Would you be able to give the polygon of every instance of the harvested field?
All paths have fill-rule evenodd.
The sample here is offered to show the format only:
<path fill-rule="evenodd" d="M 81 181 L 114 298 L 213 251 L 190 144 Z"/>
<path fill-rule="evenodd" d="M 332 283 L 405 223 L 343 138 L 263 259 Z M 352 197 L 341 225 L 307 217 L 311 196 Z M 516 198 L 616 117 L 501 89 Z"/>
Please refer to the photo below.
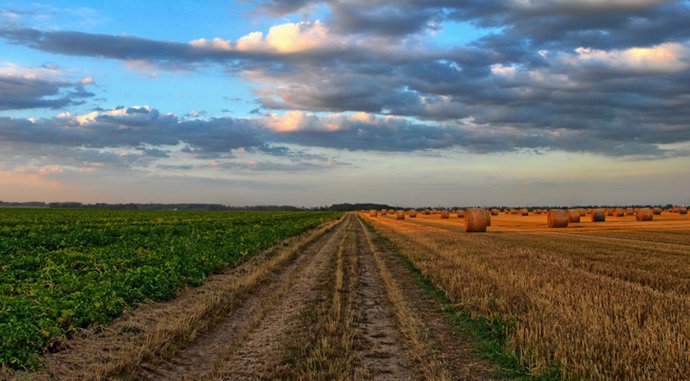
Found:
<path fill-rule="evenodd" d="M 669 380 L 687 379 L 690 369 L 690 217 L 664 212 L 652 221 L 635 221 L 635 216 L 607 217 L 605 222 L 592 223 L 589 215 L 563 229 L 548 229 L 545 215 L 520 216 L 511 214 L 495 216 L 487 234 L 465 234 L 462 220 L 422 216 L 414 221 L 370 220 L 377 230 L 389 237 L 402 252 L 456 304 L 474 316 L 488 319 L 505 337 L 505 347 L 518 355 L 523 364 L 539 374 L 555 366 L 564 378 L 604 379 Z"/>

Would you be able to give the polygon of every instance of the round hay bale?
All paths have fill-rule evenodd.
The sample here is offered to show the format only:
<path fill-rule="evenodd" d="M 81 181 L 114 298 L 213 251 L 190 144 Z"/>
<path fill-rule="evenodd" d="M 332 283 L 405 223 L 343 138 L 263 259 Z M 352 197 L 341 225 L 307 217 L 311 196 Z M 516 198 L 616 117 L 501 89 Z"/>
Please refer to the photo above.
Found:
<path fill-rule="evenodd" d="M 443 219 L 448 219 L 449 217 L 449 212 L 445 210 L 441 211 L 440 212 L 440 217 Z"/>
<path fill-rule="evenodd" d="M 484 209 L 476 208 L 469 208 L 464 211 L 464 216 L 465 232 L 486 232 L 486 229 L 489 223 L 487 219 L 487 214 Z"/>
<path fill-rule="evenodd" d="M 653 210 L 649 208 L 640 208 L 642 209 L 637 209 L 635 216 L 637 221 L 652 221 L 653 219 Z"/>
<path fill-rule="evenodd" d="M 657 208 L 653 208 L 653 214 L 656 215 L 660 215 L 662 213 L 662 209 L 658 207 Z"/>
<path fill-rule="evenodd" d="M 632 208 L 626 208 L 625 210 L 625 214 L 626 216 L 630 216 L 634 214 L 634 209 Z"/>
<path fill-rule="evenodd" d="M 528 209 L 524 208 L 519 210 L 519 214 L 522 216 L 528 216 L 529 214 L 529 213 Z"/>
<path fill-rule="evenodd" d="M 552 209 L 548 211 L 547 217 L 547 221 L 548 227 L 553 228 L 567 228 L 569 222 L 569 218 L 567 210 L 557 209 Z"/>
<path fill-rule="evenodd" d="M 581 218 L 581 216 L 579 210 L 568 210 L 568 213 L 569 223 L 579 223 Z"/>
<path fill-rule="evenodd" d="M 587 215 L 587 211 L 585 209 L 581 208 L 579 209 L 578 209 L 580 216 L 583 217 Z"/>
<path fill-rule="evenodd" d="M 592 222 L 604 222 L 606 217 L 606 215 L 603 210 L 599 209 L 600 210 L 595 210 L 592 214 Z"/>
<path fill-rule="evenodd" d="M 491 209 L 491 215 L 493 216 L 497 216 L 499 214 L 499 210 L 497 209 Z"/>
<path fill-rule="evenodd" d="M 423 213 L 425 215 L 430 215 L 430 211 L 431 212 L 429 209 L 425 209 Z"/>
<path fill-rule="evenodd" d="M 403 210 L 399 210 L 395 213 L 396 219 L 397 220 L 404 220 L 405 218 L 405 214 Z"/>
<path fill-rule="evenodd" d="M 487 226 L 491 226 L 491 214 L 489 210 L 484 209 L 485 214 L 487 221 Z"/>
<path fill-rule="evenodd" d="M 458 210 L 456 213 L 458 218 L 464 218 L 465 216 L 465 210 Z"/>
<path fill-rule="evenodd" d="M 682 215 L 687 215 L 688 213 L 687 209 L 685 208 L 679 208 L 679 212 L 678 213 Z"/>
<path fill-rule="evenodd" d="M 613 212 L 613 216 L 618 217 L 624 217 L 625 215 L 625 210 L 622 208 L 615 208 Z"/>
<path fill-rule="evenodd" d="M 407 213 L 410 218 L 416 218 L 417 214 L 417 211 L 413 209 L 409 209 Z"/>
<path fill-rule="evenodd" d="M 613 209 L 609 208 L 607 208 L 608 209 L 605 209 L 607 217 L 608 216 L 613 216 Z"/>
<path fill-rule="evenodd" d="M 510 214 L 512 215 L 516 215 L 518 214 L 518 210 L 516 209 L 510 209 Z"/>
<path fill-rule="evenodd" d="M 371 211 L 370 209 L 369 216 L 372 217 L 377 217 L 378 214 L 377 211 L 372 209 Z"/>

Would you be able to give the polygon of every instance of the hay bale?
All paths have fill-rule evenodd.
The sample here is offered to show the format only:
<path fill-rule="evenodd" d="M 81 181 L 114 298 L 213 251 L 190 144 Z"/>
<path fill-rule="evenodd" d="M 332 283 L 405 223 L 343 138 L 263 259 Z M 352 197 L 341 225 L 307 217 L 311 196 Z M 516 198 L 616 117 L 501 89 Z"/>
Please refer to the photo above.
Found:
<path fill-rule="evenodd" d="M 487 226 L 491 226 L 491 214 L 489 210 L 483 209 L 484 210 L 487 221 Z"/>
<path fill-rule="evenodd" d="M 605 211 L 600 209 L 598 210 L 593 211 L 592 216 L 592 222 L 604 222 L 606 217 Z"/>
<path fill-rule="evenodd" d="M 580 222 L 581 216 L 579 210 L 575 209 L 574 210 L 570 210 L 566 211 L 568 212 L 569 223 L 578 223 Z"/>
<path fill-rule="evenodd" d="M 608 216 L 613 216 L 613 209 L 611 208 L 607 208 L 608 209 L 605 209 L 607 217 Z"/>
<path fill-rule="evenodd" d="M 486 232 L 486 229 L 489 224 L 487 217 L 488 215 L 484 209 L 476 208 L 469 208 L 464 211 L 464 216 L 465 232 Z"/>
<path fill-rule="evenodd" d="M 688 210 L 685 208 L 679 208 L 679 209 L 678 213 L 682 215 L 686 215 L 688 214 Z"/>
<path fill-rule="evenodd" d="M 583 217 L 587 215 L 587 211 L 585 209 L 581 208 L 577 210 L 579 211 L 581 217 Z"/>
<path fill-rule="evenodd" d="M 372 209 L 371 211 L 370 209 L 369 216 L 372 217 L 377 217 L 378 214 L 376 210 Z"/>
<path fill-rule="evenodd" d="M 491 212 L 490 210 L 492 216 L 497 216 L 499 214 L 499 210 L 494 208 L 495 209 L 491 209 Z"/>
<path fill-rule="evenodd" d="M 618 217 L 624 217 L 625 215 L 625 210 L 622 208 L 615 208 L 613 212 L 613 216 Z"/>
<path fill-rule="evenodd" d="M 519 214 L 522 216 L 528 216 L 529 214 L 529 213 L 528 209 L 524 208 L 519 210 Z"/>
<path fill-rule="evenodd" d="M 446 210 L 442 210 L 444 211 L 440 211 L 440 217 L 443 219 L 448 219 L 449 217 L 449 212 Z"/>
<path fill-rule="evenodd" d="M 656 215 L 660 215 L 662 212 L 662 208 L 656 207 L 658 208 L 653 208 L 653 214 Z"/>
<path fill-rule="evenodd" d="M 429 209 L 425 209 L 423 213 L 425 215 L 430 215 L 431 211 Z"/>
<path fill-rule="evenodd" d="M 395 213 L 396 219 L 397 220 L 404 220 L 405 218 L 405 214 L 403 210 L 399 210 Z"/>
<path fill-rule="evenodd" d="M 518 210 L 513 208 L 514 209 L 510 209 L 510 214 L 512 215 L 516 215 L 518 214 Z"/>
<path fill-rule="evenodd" d="M 567 210 L 557 209 L 552 209 L 548 211 L 547 217 L 547 221 L 548 227 L 553 228 L 567 228 L 569 221 L 569 216 Z"/>
<path fill-rule="evenodd" d="M 465 210 L 458 210 L 456 213 L 458 218 L 464 218 L 465 216 Z"/>
<path fill-rule="evenodd" d="M 625 210 L 625 214 L 626 216 L 630 216 L 634 215 L 635 211 L 633 208 L 626 208 Z"/>
<path fill-rule="evenodd" d="M 635 214 L 637 222 L 638 221 L 652 221 L 653 219 L 653 210 L 649 208 L 642 208 L 636 210 L 636 214 Z"/>
<path fill-rule="evenodd" d="M 416 218 L 417 214 L 416 210 L 412 209 L 410 210 L 408 210 L 408 216 L 411 218 Z"/>

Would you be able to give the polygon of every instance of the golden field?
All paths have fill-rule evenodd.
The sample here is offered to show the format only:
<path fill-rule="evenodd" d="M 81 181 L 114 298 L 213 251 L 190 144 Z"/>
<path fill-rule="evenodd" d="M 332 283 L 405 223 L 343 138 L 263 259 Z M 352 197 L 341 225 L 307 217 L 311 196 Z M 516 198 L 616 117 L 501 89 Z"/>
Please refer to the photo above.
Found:
<path fill-rule="evenodd" d="M 476 317 L 480 316 L 495 322 L 502 322 L 508 350 L 513 351 L 536 375 L 555 367 L 567 378 L 606 379 L 671 380 L 687 379 L 690 374 L 690 216 L 665 212 L 648 222 L 636 222 L 634 216 L 618 217 L 607 216 L 604 223 L 593 223 L 589 215 L 563 229 L 548 229 L 545 215 L 521 216 L 501 213 L 493 217 L 487 233 L 464 233 L 464 222 L 453 214 L 446 220 L 440 216 L 418 213 L 416 218 L 396 220 L 394 216 L 371 217 L 369 213 L 359 214 L 393 242 L 435 286 L 443 290 L 453 303 Z"/>

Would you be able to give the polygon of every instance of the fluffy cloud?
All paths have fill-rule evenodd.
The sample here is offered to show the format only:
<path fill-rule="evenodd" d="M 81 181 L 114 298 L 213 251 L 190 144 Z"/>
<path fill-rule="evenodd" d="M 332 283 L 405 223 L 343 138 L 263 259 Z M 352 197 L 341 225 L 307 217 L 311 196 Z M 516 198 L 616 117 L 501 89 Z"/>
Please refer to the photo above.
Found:
<path fill-rule="evenodd" d="M 527 149 L 556 149 L 577 152 L 596 152 L 615 156 L 641 153 L 660 156 L 680 154 L 659 147 L 690 140 L 690 100 L 687 96 L 686 74 L 690 64 L 690 8 L 685 1 L 618 0 L 614 1 L 525 1 L 473 0 L 460 3 L 446 0 L 289 2 L 273 0 L 259 6 L 281 15 L 302 11 L 305 21 L 313 10 L 328 10 L 321 20 L 279 24 L 263 32 L 252 32 L 234 41 L 221 38 L 204 38 L 186 42 L 157 41 L 134 37 L 19 29 L 0 29 L 0 37 L 10 42 L 54 53 L 118 59 L 134 67 L 160 70 L 214 63 L 255 83 L 257 99 L 267 116 L 254 119 L 217 118 L 206 121 L 189 121 L 142 106 L 39 121 L 31 125 L 78 125 L 81 132 L 68 131 L 78 143 L 100 147 L 108 145 L 174 144 L 185 142 L 199 154 L 210 155 L 241 147 L 257 147 L 273 143 L 358 150 L 403 151 L 456 147 L 477 153 Z M 493 32 L 465 47 L 432 44 L 434 32 L 455 20 L 493 28 Z M 52 100 L 45 94 L 38 92 L 32 99 Z"/>
<path fill-rule="evenodd" d="M 0 110 L 11 110 L 41 108 L 59 109 L 68 106 L 82 103 L 84 99 L 94 95 L 85 90 L 85 86 L 90 85 L 94 83 L 92 78 L 87 77 L 75 82 L 71 82 L 64 79 L 64 75 L 58 67 L 25 67 L 10 63 L 0 66 Z"/>

